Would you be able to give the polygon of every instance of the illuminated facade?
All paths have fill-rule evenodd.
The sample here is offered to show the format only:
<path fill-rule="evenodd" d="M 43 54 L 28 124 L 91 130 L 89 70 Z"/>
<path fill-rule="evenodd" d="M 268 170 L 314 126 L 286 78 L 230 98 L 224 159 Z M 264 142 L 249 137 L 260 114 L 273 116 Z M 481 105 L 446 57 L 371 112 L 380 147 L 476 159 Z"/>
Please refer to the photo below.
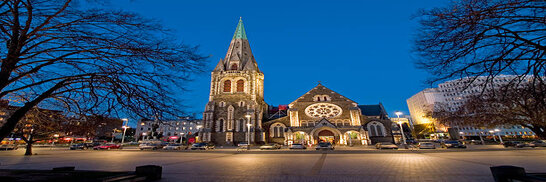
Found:
<path fill-rule="evenodd" d="M 320 84 L 305 94 L 289 104 L 288 116 L 283 117 L 264 123 L 264 127 L 268 129 L 267 135 L 268 141 L 288 145 L 293 143 L 310 144 L 316 144 L 320 142 L 330 142 L 335 144 L 350 145 L 363 145 L 374 144 L 377 142 L 393 142 L 391 127 L 392 123 L 386 115 L 369 117 L 363 114 L 360 106 L 355 102 L 331 90 Z"/>
<path fill-rule="evenodd" d="M 264 100 L 263 91 L 264 74 L 259 69 L 256 61 L 251 51 L 242 20 L 239 20 L 237 27 L 227 52 L 225 58 L 220 60 L 211 74 L 210 90 L 209 101 L 205 107 L 203 115 L 203 120 L 204 128 L 199 134 L 202 141 L 215 143 L 221 145 L 231 145 L 247 141 L 248 131 L 248 125 L 250 122 L 250 139 L 252 143 L 264 140 L 264 132 L 262 128 L 262 122 L 267 110 L 267 105 Z"/>
<path fill-rule="evenodd" d="M 204 127 L 199 133 L 199 137 L 202 141 L 214 143 L 218 145 L 235 145 L 242 142 L 246 142 L 249 134 L 251 143 L 275 142 L 282 144 L 300 143 L 315 144 L 322 140 L 337 144 L 364 145 L 379 142 L 393 142 L 391 128 L 392 124 L 382 106 L 378 105 L 385 114 L 371 117 L 363 115 L 357 103 L 319 84 L 310 91 L 289 105 L 288 116 L 275 119 L 264 123 L 267 113 L 267 105 L 264 100 L 264 75 L 259 69 L 250 47 L 242 21 L 240 19 L 225 58 L 220 60 L 211 74 L 209 101 L 205 107 L 203 115 L 203 123 Z"/>

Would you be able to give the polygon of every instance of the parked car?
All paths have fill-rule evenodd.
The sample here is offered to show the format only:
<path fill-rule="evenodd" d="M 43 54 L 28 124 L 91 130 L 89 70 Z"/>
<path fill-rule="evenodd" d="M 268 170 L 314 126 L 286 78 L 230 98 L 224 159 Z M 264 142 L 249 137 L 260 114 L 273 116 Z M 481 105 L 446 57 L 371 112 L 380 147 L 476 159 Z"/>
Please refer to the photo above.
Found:
<path fill-rule="evenodd" d="M 239 147 L 244 147 L 248 146 L 248 143 L 246 142 L 241 142 L 236 145 Z"/>
<path fill-rule="evenodd" d="M 155 150 L 163 148 L 163 145 L 159 143 L 143 143 L 139 145 L 139 149 L 142 150 Z"/>
<path fill-rule="evenodd" d="M 110 143 L 106 143 L 108 144 L 98 145 L 100 146 L 96 146 L 92 149 L 97 150 L 105 150 L 118 149 L 122 149 L 122 146 L 120 144 Z"/>
<path fill-rule="evenodd" d="M 378 149 L 398 149 L 398 146 L 392 143 L 388 142 L 380 142 L 375 144 L 377 150 Z"/>
<path fill-rule="evenodd" d="M 2 144 L 4 145 L 0 145 L 0 150 L 16 150 L 18 149 L 18 145 L 16 144 Z"/>
<path fill-rule="evenodd" d="M 334 146 L 330 143 L 328 142 L 322 142 L 318 144 L 315 149 L 318 150 L 334 150 Z"/>
<path fill-rule="evenodd" d="M 74 144 L 69 147 L 70 150 L 86 150 L 88 148 L 85 143 L 80 143 L 78 144 Z"/>
<path fill-rule="evenodd" d="M 307 149 L 307 147 L 305 145 L 301 144 L 291 144 L 289 148 L 290 149 Z"/>
<path fill-rule="evenodd" d="M 281 145 L 276 143 L 270 143 L 260 146 L 261 151 L 262 150 L 271 149 L 280 149 L 281 147 Z"/>
<path fill-rule="evenodd" d="M 418 146 L 419 148 L 420 149 L 436 149 L 436 147 L 434 143 L 430 142 L 421 142 L 421 144 L 420 142 Z"/>
<path fill-rule="evenodd" d="M 524 142 L 520 141 L 506 141 L 508 142 L 504 142 L 503 144 L 505 148 L 510 147 L 520 148 L 527 147 L 535 147 L 535 144 L 531 143 Z"/>
<path fill-rule="evenodd" d="M 91 143 L 82 143 L 86 146 L 85 147 L 89 148 L 93 148 L 97 146 L 99 146 L 103 143 L 98 142 L 95 142 Z"/>
<path fill-rule="evenodd" d="M 174 144 L 169 144 L 163 147 L 164 150 L 181 150 L 182 146 L 180 144 L 172 143 Z"/>
<path fill-rule="evenodd" d="M 537 140 L 530 143 L 533 144 L 535 148 L 536 147 L 546 147 L 546 140 Z"/>
<path fill-rule="evenodd" d="M 194 143 L 190 149 L 193 150 L 205 150 L 214 149 L 214 145 L 206 143 L 195 143 L 195 145 Z"/>
<path fill-rule="evenodd" d="M 452 140 L 447 140 L 449 141 L 445 141 L 441 144 L 442 148 L 467 148 L 467 146 L 460 141 Z"/>

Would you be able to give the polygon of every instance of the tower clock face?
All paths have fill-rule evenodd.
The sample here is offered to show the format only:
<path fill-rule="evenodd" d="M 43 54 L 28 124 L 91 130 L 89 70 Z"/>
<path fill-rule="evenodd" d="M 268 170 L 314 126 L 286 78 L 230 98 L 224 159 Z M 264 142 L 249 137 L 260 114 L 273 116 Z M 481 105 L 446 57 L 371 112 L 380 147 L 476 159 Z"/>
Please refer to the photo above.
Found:
<path fill-rule="evenodd" d="M 330 118 L 338 116 L 342 113 L 342 109 L 338 106 L 333 104 L 327 103 L 317 103 L 315 104 L 310 105 L 305 109 L 305 113 L 310 117 L 317 118 Z"/>

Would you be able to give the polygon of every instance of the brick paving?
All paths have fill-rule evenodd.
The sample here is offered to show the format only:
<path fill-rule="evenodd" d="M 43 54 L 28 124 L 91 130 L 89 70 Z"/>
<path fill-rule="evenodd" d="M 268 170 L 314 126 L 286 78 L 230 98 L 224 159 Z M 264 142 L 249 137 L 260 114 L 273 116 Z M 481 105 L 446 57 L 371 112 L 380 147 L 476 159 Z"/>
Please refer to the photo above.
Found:
<path fill-rule="evenodd" d="M 292 153 L 238 153 L 220 152 L 216 153 L 158 152 L 114 151 L 77 151 L 36 149 L 38 155 L 29 157 L 22 156 L 24 150 L 12 151 L 0 151 L 0 169 L 48 169 L 61 166 L 74 166 L 78 169 L 85 170 L 110 170 L 115 171 L 134 170 L 134 166 L 152 164 L 164 166 L 163 181 L 477 181 L 484 182 L 493 180 L 489 170 L 489 166 L 500 165 L 514 165 L 524 167 L 529 172 L 546 172 L 546 150 L 542 149 L 524 150 L 490 151 L 426 152 L 420 151 L 400 153 L 352 153 L 344 154 L 338 151 L 337 153 L 325 152 L 296 154 Z"/>

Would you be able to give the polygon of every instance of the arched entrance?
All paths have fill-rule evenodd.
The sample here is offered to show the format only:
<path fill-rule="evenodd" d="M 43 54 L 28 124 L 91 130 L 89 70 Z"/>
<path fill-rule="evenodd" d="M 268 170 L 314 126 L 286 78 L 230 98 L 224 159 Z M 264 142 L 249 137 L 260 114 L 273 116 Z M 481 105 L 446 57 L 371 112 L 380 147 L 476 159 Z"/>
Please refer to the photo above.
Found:
<path fill-rule="evenodd" d="M 318 133 L 319 142 L 325 142 L 334 143 L 335 139 L 335 137 L 334 133 L 328 130 L 323 130 Z"/>

